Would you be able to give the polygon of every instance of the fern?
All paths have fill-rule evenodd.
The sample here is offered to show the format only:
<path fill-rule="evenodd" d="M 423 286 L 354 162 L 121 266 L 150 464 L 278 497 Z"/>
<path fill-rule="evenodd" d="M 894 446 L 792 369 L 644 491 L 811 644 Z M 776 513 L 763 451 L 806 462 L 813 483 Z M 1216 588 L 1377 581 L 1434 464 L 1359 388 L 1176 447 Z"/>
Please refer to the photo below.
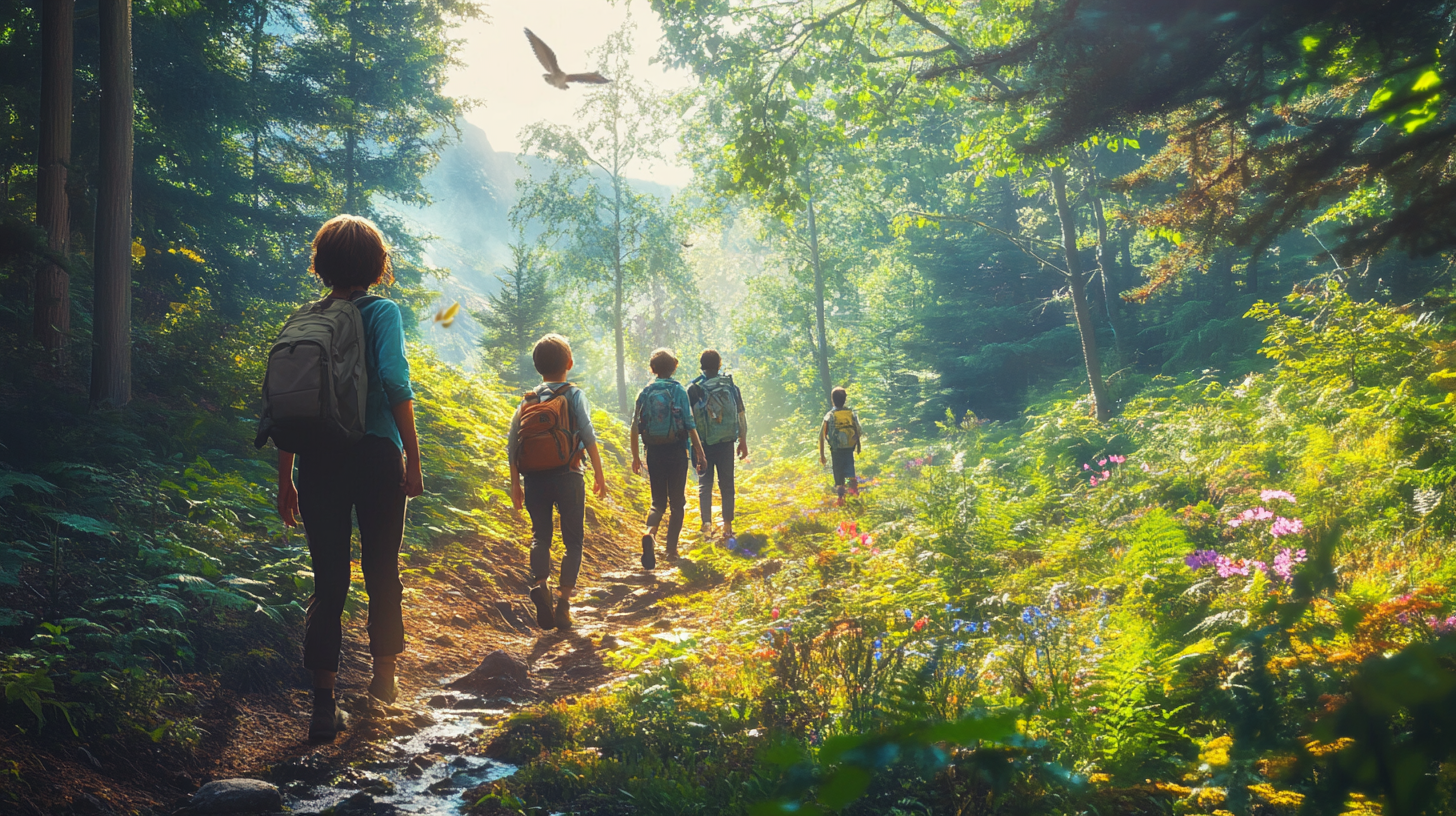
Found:
<path fill-rule="evenodd" d="M 1130 578 L 1137 579 L 1144 575 L 1165 575 L 1177 569 L 1180 561 L 1192 548 L 1182 527 L 1167 511 L 1160 508 L 1147 512 L 1127 534 L 1127 549 L 1122 562 L 1123 570 Z"/>

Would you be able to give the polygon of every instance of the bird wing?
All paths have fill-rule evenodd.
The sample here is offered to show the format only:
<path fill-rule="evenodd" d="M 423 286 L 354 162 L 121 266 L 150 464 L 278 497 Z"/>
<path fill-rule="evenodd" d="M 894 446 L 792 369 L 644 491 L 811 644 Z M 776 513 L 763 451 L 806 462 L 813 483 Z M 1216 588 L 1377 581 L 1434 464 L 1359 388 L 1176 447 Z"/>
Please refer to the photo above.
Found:
<path fill-rule="evenodd" d="M 547 71 L 553 74 L 561 73 L 555 53 L 527 27 L 524 31 L 538 60 Z"/>
<path fill-rule="evenodd" d="M 596 72 L 591 73 L 569 74 L 564 78 L 568 82 L 573 82 L 597 84 L 606 84 L 612 81 Z"/>

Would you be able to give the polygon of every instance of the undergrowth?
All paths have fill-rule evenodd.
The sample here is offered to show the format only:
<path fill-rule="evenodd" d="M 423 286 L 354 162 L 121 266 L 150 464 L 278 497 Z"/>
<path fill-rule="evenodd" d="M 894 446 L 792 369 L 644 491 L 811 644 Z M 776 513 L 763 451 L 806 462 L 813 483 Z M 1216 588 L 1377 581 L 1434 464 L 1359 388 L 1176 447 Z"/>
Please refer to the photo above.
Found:
<path fill-rule="evenodd" d="M 1412 813 L 1449 811 L 1456 695 L 1456 576 L 1446 556 L 1454 542 L 1451 332 L 1432 317 L 1354 301 L 1332 286 L 1252 308 L 1246 329 L 1263 322 L 1272 371 L 1228 383 L 1212 372 L 1190 379 L 1154 378 L 1131 397 L 1116 420 L 1100 426 L 1076 396 L 1045 401 L 1014 423 L 947 417 L 937 438 L 879 456 L 857 497 L 836 508 L 808 469 L 782 464 L 749 477 L 777 481 L 777 503 L 746 508 L 754 551 L 696 550 L 682 573 L 727 583 L 689 598 L 702 628 L 657 633 L 624 645 L 615 658 L 634 674 L 617 688 L 550 711 L 552 739 L 519 742 L 522 769 L 479 801 L 478 813 L 541 810 L 583 814 L 890 813 Z"/>

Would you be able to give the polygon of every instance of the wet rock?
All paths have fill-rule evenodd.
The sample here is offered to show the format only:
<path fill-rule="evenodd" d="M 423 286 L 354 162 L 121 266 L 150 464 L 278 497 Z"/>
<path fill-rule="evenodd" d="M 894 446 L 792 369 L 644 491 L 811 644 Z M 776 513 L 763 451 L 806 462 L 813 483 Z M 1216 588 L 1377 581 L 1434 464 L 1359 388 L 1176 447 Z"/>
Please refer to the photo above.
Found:
<path fill-rule="evenodd" d="M 300 782 L 314 784 L 319 784 L 332 775 L 335 769 L 328 759 L 315 753 L 291 759 L 273 766 L 269 770 L 269 777 L 278 783 L 289 782 Z"/>
<path fill-rule="evenodd" d="M 405 769 L 405 773 L 410 776 L 416 778 L 422 776 L 427 769 L 435 765 L 443 758 L 435 754 L 422 754 L 413 758 Z"/>
<path fill-rule="evenodd" d="M 496 696 L 521 694 L 530 690 L 530 681 L 528 668 L 525 662 L 502 650 L 497 650 L 487 655 L 476 669 L 448 684 L 447 688 L 479 694 Z"/>
<path fill-rule="evenodd" d="M 451 696 L 442 694 L 438 694 L 430 697 L 426 704 L 431 708 L 448 708 L 452 706 L 456 700 Z"/>
<path fill-rule="evenodd" d="M 359 792 L 338 803 L 334 809 L 334 816 L 390 816 L 399 812 L 392 804 L 378 803 L 370 793 Z"/>
<path fill-rule="evenodd" d="M 282 811 L 283 805 L 281 793 L 277 787 L 261 780 L 251 779 L 227 779 L 208 783 L 195 793 L 187 807 L 180 811 L 188 816 L 252 816 Z"/>

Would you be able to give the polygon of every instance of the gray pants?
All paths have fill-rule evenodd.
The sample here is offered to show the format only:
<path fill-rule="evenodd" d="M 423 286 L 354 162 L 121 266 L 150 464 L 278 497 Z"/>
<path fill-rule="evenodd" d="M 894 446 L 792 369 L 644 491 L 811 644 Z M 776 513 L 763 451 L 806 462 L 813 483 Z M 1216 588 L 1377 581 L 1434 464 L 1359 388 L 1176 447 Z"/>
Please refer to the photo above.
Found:
<path fill-rule="evenodd" d="M 734 456 L 736 441 L 729 441 L 703 446 L 707 464 L 703 472 L 698 476 L 700 505 L 703 523 L 707 525 L 712 523 L 712 499 L 715 470 L 722 499 L 722 517 L 725 524 L 731 524 L 734 517 L 735 490 L 734 481 Z"/>

